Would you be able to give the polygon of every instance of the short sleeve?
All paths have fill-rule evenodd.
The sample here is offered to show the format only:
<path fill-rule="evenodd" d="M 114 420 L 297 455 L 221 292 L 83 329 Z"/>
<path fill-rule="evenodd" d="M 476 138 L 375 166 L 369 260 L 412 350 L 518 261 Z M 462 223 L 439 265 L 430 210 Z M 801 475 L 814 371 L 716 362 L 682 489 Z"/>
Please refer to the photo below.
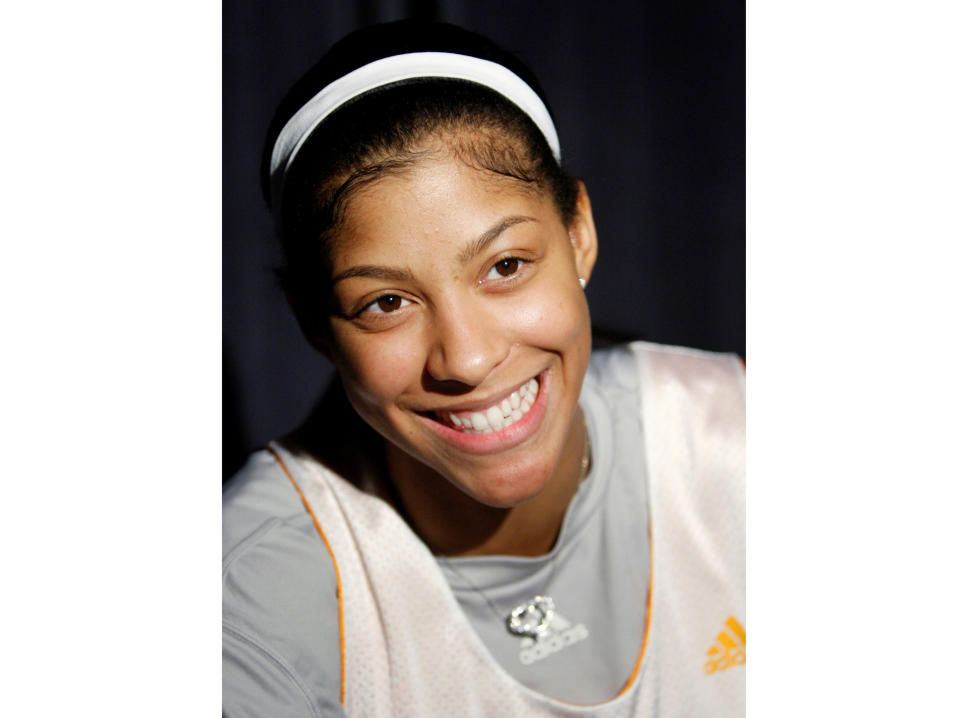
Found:
<path fill-rule="evenodd" d="M 307 687 L 283 659 L 274 654 L 254 637 L 225 624 L 223 631 L 223 715 L 227 718 L 286 718 L 327 717 L 344 718 L 345 714 L 339 704 L 338 692 L 334 687 L 337 681 L 329 681 Z"/>
<path fill-rule="evenodd" d="M 224 493 L 222 603 L 223 637 L 223 715 L 237 717 L 283 718 L 287 716 L 344 716 L 339 700 L 341 679 L 337 577 L 330 556 L 300 498 L 269 452 L 254 454 L 241 472 L 228 483 Z"/>

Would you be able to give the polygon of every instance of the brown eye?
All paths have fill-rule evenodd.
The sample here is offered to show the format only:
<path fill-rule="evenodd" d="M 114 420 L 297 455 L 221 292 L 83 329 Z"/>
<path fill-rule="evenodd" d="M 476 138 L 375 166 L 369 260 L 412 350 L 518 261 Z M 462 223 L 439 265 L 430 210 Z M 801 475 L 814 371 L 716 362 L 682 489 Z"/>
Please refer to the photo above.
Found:
<path fill-rule="evenodd" d="M 494 267 L 500 276 L 508 276 L 514 274 L 518 269 L 520 260 L 516 258 L 508 258 L 500 261 L 495 264 Z"/>
<path fill-rule="evenodd" d="M 382 312 L 387 313 L 395 311 L 401 307 L 402 302 L 402 298 L 396 295 L 386 295 L 376 300 L 376 304 Z"/>

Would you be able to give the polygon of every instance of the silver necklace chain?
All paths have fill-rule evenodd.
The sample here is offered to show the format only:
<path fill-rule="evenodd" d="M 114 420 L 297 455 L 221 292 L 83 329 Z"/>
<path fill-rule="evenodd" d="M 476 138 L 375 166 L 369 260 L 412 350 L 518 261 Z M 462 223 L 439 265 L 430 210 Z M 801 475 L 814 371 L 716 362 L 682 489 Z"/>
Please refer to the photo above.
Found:
<path fill-rule="evenodd" d="M 538 594 L 533 598 L 518 605 L 505 616 L 506 629 L 514 635 L 530 637 L 536 639 L 547 631 L 555 615 L 555 602 L 549 595 Z M 483 598 L 495 616 L 503 616 L 502 610 L 490 598 L 487 593 L 478 587 L 462 572 L 446 558 L 439 558 L 441 562 L 467 583 L 470 587 Z M 591 446 L 584 416 L 585 444 L 578 486 L 582 483 L 588 472 L 591 459 Z M 550 573 L 544 584 L 545 588 L 550 586 L 555 576 L 558 551 L 550 560 Z"/>

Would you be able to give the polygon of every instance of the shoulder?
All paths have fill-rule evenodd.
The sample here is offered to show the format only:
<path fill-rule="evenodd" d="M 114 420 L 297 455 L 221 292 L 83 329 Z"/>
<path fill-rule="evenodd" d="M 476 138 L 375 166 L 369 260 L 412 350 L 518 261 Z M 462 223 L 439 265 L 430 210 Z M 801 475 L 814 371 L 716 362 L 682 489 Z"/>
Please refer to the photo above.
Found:
<path fill-rule="evenodd" d="M 736 355 L 642 342 L 635 342 L 599 352 L 592 358 L 582 396 L 587 402 L 600 400 L 617 423 L 630 416 L 642 417 L 647 442 L 664 438 L 663 431 L 673 438 L 690 435 L 692 427 L 700 427 L 714 436 L 721 428 L 725 441 L 742 443 L 745 423 L 745 374 L 743 365 Z"/>
<path fill-rule="evenodd" d="M 249 457 L 243 468 L 223 486 L 223 546 L 224 560 L 247 539 L 261 529 L 266 522 L 295 521 L 304 511 L 296 494 L 272 453 L 265 449 L 256 452 Z"/>
<path fill-rule="evenodd" d="M 644 341 L 635 341 L 625 346 L 634 355 L 641 358 L 648 358 L 655 361 L 668 362 L 684 365 L 707 367 L 723 367 L 734 370 L 742 374 L 745 366 L 742 360 L 734 353 L 712 351 L 688 347 L 658 344 Z"/>
<path fill-rule="evenodd" d="M 338 603 L 336 577 L 332 562 L 310 516 L 279 464 L 268 450 L 254 453 L 240 472 L 227 483 L 223 495 L 223 554 L 222 559 L 224 706 L 226 715 L 260 714 L 265 715 L 329 714 L 327 703 L 338 700 L 340 676 Z"/>
<path fill-rule="evenodd" d="M 238 474 L 228 481 L 223 492 L 223 573 L 225 600 L 234 597 L 228 591 L 234 584 L 255 581 L 260 582 L 268 576 L 288 578 L 283 583 L 292 590 L 320 588 L 325 585 L 335 587 L 335 577 L 330 559 L 309 513 L 272 452 L 264 449 L 253 454 Z M 309 568 L 316 570 L 302 575 L 297 569 Z"/>
<path fill-rule="evenodd" d="M 596 352 L 592 357 L 586 381 L 608 389 L 611 385 L 617 389 L 640 389 L 643 381 L 661 382 L 670 380 L 698 384 L 708 381 L 718 382 L 742 389 L 744 384 L 744 364 L 736 354 L 722 353 L 690 348 L 636 341 Z"/>
<path fill-rule="evenodd" d="M 727 415 L 731 419 L 742 418 L 745 402 L 745 368 L 737 355 L 689 348 L 657 345 L 644 342 L 634 342 L 630 347 L 637 359 L 642 391 L 649 398 L 657 397 L 658 403 L 664 406 L 684 407 L 688 410 L 698 407 L 706 420 L 717 414 Z"/>

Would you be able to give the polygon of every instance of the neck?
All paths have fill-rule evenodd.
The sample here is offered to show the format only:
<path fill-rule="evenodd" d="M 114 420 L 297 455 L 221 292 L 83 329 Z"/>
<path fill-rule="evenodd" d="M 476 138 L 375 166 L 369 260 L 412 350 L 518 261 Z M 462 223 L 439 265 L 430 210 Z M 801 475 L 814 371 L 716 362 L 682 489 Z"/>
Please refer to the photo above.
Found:
<path fill-rule="evenodd" d="M 548 552 L 555 544 L 566 510 L 576 491 L 582 478 L 587 439 L 582 412 L 578 409 L 571 424 L 557 468 L 545 487 L 539 494 L 519 505 L 508 508 L 491 507 L 474 500 L 437 473 L 388 443 L 386 450 L 387 469 L 396 491 L 398 508 L 408 523 L 435 554 L 448 556 L 495 555 L 536 556 Z"/>

